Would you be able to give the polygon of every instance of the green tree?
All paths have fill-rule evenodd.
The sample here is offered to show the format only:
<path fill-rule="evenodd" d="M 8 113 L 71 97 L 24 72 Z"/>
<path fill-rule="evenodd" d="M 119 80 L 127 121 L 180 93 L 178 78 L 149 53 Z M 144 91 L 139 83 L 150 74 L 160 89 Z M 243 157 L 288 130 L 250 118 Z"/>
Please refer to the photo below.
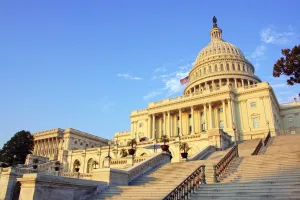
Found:
<path fill-rule="evenodd" d="M 0 153 L 0 161 L 5 162 L 10 164 L 8 165 L 20 164 L 24 164 L 27 154 L 31 154 L 32 151 L 34 147 L 34 139 L 30 132 L 22 130 L 22 131 L 17 132 L 7 143 L 5 143 Z"/>
<path fill-rule="evenodd" d="M 287 83 L 289 85 L 293 85 L 297 83 L 299 84 L 300 82 L 300 45 L 292 47 L 294 48 L 290 49 L 282 49 L 282 57 L 280 57 L 274 65 L 273 70 L 273 76 L 275 77 L 279 77 L 282 75 L 288 76 Z"/>

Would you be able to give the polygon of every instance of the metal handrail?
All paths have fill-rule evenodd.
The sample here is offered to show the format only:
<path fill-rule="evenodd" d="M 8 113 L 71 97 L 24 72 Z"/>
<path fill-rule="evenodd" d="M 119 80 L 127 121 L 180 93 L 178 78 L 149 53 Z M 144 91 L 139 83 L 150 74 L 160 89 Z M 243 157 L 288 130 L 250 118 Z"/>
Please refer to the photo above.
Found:
<path fill-rule="evenodd" d="M 203 182 L 205 185 L 205 173 L 204 175 L 205 170 L 203 165 L 199 167 L 190 175 L 183 181 L 173 190 L 167 195 L 162 199 L 165 200 L 177 200 L 188 199 L 188 198 L 193 191 L 194 194 L 195 190 L 195 189 L 199 184 Z M 201 169 L 202 167 L 203 169 L 203 170 Z"/>
<path fill-rule="evenodd" d="M 263 143 L 264 143 L 264 146 L 266 146 L 271 136 L 270 132 L 269 132 Z"/>
<path fill-rule="evenodd" d="M 262 139 L 261 139 L 255 149 L 251 155 L 258 155 L 258 154 L 260 150 L 263 145 Z"/>
<path fill-rule="evenodd" d="M 236 145 L 224 156 L 224 158 L 219 161 L 218 164 L 215 165 L 216 173 L 216 178 L 218 178 L 219 179 L 222 174 L 226 169 L 227 167 L 234 158 L 237 157 L 237 153 L 236 149 L 239 147 Z"/>

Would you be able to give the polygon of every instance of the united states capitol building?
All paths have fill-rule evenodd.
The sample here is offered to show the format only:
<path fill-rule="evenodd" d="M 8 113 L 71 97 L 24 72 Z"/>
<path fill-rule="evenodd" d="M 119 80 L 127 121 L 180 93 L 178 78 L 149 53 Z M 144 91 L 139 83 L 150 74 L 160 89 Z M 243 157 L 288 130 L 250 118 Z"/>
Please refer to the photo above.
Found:
<path fill-rule="evenodd" d="M 285 103 L 279 103 L 273 90 L 269 83 L 263 81 L 255 75 L 255 68 L 245 57 L 243 53 L 239 48 L 223 39 L 223 31 L 218 26 L 215 17 L 210 32 L 211 40 L 208 45 L 200 51 L 188 76 L 189 80 L 181 96 L 149 103 L 147 108 L 132 111 L 130 115 L 131 123 L 130 130 L 115 133 L 114 138 L 110 140 L 71 128 L 65 129 L 58 128 L 39 132 L 34 134 L 34 150 L 32 154 L 27 156 L 26 163 L 21 167 L 8 169 L 7 173 L 15 172 L 15 181 L 21 184 L 20 198 L 25 199 L 47 199 L 41 197 L 35 198 L 33 190 L 38 194 L 36 187 L 45 187 L 47 181 L 61 182 L 62 187 L 75 187 L 82 185 L 80 196 L 86 195 L 86 199 L 140 199 L 136 196 L 122 196 L 122 190 L 126 193 L 126 188 L 120 189 L 118 195 L 105 196 L 105 192 L 116 189 L 117 185 L 125 185 L 135 187 L 151 170 L 159 175 L 159 171 L 170 166 L 169 162 L 184 166 L 192 172 L 197 169 L 204 173 L 203 165 L 206 165 L 206 182 L 211 184 L 223 181 L 221 170 L 225 170 L 235 165 L 223 164 L 231 161 L 224 161 L 233 155 L 234 141 L 239 145 L 239 158 L 244 157 L 258 158 L 267 155 L 269 147 L 272 154 L 276 152 L 274 140 L 278 146 L 282 141 L 290 142 L 290 149 L 297 148 L 293 141 L 299 144 L 300 122 L 300 103 L 296 98 L 293 102 Z M 7 191 L 1 193 L 0 199 L 11 199 L 15 193 L 12 185 L 6 187 Z M 134 138 L 137 142 L 135 147 L 136 153 L 132 156 L 127 156 L 123 153 L 132 147 L 127 144 Z M 174 188 L 168 190 L 162 195 L 153 196 L 148 199 L 162 199 L 180 184 L 179 179 L 174 178 Z M 167 153 L 161 150 L 162 143 L 161 139 L 163 135 L 167 135 L 169 139 L 169 149 Z M 182 150 L 179 145 L 186 142 L 190 148 L 187 160 L 181 157 Z M 71 198 L 64 196 L 63 192 L 57 192 L 52 199 L 75 199 L 75 193 L 70 191 Z M 56 161 L 59 161 L 59 176 L 51 174 Z M 31 167 L 35 158 L 39 160 L 38 168 L 33 174 Z M 98 188 L 96 193 L 86 194 L 84 188 L 94 188 Z M 32 182 L 43 182 L 43 186 L 32 186 Z M 145 194 L 152 195 L 156 192 L 143 190 Z M 296 170 L 300 169 L 300 162 L 296 162 Z M 213 162 L 217 167 L 212 171 Z M 4 173 L 6 169 L 2 168 L 2 179 Z M 53 194 L 53 188 L 47 192 Z M 200 183 L 203 184 L 203 175 Z M 1 179 L 0 184 L 5 185 Z M 77 173 L 76 168 L 80 168 Z"/>

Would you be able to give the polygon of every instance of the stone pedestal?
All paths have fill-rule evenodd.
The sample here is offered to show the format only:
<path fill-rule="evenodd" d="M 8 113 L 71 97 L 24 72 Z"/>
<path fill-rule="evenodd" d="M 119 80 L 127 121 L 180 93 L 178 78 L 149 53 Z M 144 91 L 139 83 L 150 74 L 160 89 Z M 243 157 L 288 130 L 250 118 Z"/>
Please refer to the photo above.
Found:
<path fill-rule="evenodd" d="M 128 185 L 128 172 L 121 170 L 110 168 L 103 168 L 99 169 L 95 169 L 92 174 L 92 180 L 105 182 L 109 185 Z"/>
<path fill-rule="evenodd" d="M 126 157 L 127 161 L 127 165 L 133 166 L 134 164 L 134 156 L 133 155 L 129 155 Z"/>
<path fill-rule="evenodd" d="M 17 182 L 17 178 L 21 177 L 21 174 L 15 172 L 14 168 L 3 168 L 1 173 L 0 180 L 0 200 L 12 199 L 14 189 Z"/>
<path fill-rule="evenodd" d="M 94 192 L 102 191 L 107 188 L 107 184 L 103 182 L 79 179 L 69 178 L 56 176 L 37 174 L 26 174 L 21 178 L 16 179 L 21 182 L 21 190 L 19 199 L 34 200 L 55 200 L 59 199 L 68 200 L 79 200 L 83 197 L 87 195 L 93 195 Z"/>
<path fill-rule="evenodd" d="M 111 159 L 112 158 L 108 156 L 104 158 L 103 164 L 103 168 L 110 168 Z"/>

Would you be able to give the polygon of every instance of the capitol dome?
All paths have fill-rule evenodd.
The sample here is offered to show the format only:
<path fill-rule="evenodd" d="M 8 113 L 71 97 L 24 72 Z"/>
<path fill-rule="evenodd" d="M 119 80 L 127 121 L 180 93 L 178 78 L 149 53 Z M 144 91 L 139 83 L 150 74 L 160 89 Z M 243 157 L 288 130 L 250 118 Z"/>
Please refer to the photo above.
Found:
<path fill-rule="evenodd" d="M 254 68 L 252 64 L 247 60 L 240 49 L 234 45 L 230 43 L 223 40 L 222 35 L 222 31 L 217 25 L 217 20 L 214 16 L 213 23 L 213 27 L 210 32 L 211 40 L 209 44 L 201 50 L 196 59 L 194 65 L 189 74 L 189 82 L 184 91 L 184 95 L 189 95 L 195 93 L 215 88 L 217 89 L 223 86 L 230 85 L 237 88 L 246 86 L 252 84 L 262 81 L 258 77 L 254 75 Z"/>

